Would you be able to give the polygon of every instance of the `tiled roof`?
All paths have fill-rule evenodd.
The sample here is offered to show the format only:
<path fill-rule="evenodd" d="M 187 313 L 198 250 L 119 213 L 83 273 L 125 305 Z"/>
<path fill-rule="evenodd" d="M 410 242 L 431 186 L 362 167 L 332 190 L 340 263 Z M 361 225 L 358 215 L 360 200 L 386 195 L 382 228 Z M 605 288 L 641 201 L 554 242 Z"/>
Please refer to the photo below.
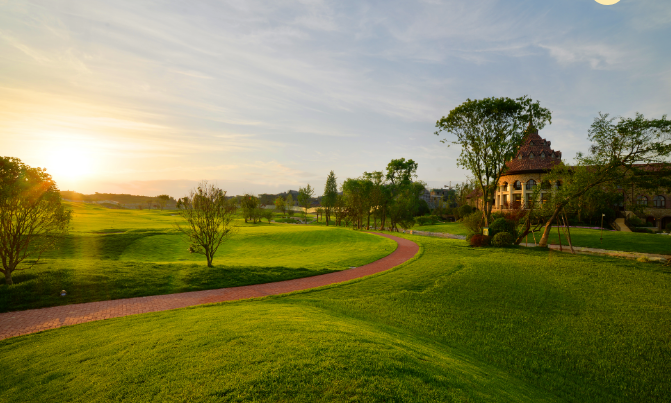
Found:
<path fill-rule="evenodd" d="M 537 129 L 530 127 L 522 145 L 514 158 L 506 163 L 507 169 L 507 173 L 550 169 L 561 161 L 561 151 L 556 151 L 550 148 L 550 142 L 540 137 Z"/>

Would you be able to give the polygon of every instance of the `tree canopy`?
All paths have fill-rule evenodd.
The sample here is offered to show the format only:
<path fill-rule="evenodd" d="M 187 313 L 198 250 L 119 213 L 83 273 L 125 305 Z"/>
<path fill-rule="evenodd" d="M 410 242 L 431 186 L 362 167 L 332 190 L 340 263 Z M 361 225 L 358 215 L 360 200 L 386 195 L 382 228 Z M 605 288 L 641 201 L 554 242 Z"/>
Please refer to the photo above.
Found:
<path fill-rule="evenodd" d="M 526 127 L 542 129 L 547 123 L 551 123 L 551 112 L 526 96 L 515 99 L 505 97 L 476 100 L 467 99 L 464 103 L 451 110 L 449 114 L 436 122 L 437 130 L 434 134 L 439 135 L 444 132 L 454 135 L 456 139 L 442 139 L 441 142 L 460 146 L 461 152 L 456 164 L 471 172 L 482 193 L 484 203 L 483 216 L 486 226 L 494 203 L 495 190 L 502 173 L 505 169 L 505 163 L 513 158 L 524 140 Z"/>
<path fill-rule="evenodd" d="M 25 270 L 38 262 L 43 252 L 56 247 L 61 237 L 67 234 L 72 213 L 62 205 L 60 193 L 55 182 L 45 169 L 31 167 L 22 163 L 20 159 L 11 157 L 0 157 L 0 258 L 3 264 L 0 270 L 5 276 L 5 282 L 9 285 L 13 284 L 12 273 L 17 270 Z M 29 257 L 31 263 L 25 267 L 21 266 Z"/>

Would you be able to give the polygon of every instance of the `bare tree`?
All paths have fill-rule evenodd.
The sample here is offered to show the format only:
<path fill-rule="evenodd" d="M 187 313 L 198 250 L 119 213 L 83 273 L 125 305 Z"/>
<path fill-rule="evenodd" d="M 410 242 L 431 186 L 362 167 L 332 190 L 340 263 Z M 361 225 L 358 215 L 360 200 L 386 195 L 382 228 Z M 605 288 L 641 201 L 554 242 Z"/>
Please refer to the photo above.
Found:
<path fill-rule="evenodd" d="M 60 239 L 67 234 L 71 213 L 62 206 L 59 190 L 50 175 L 43 169 L 30 167 L 22 163 L 18 158 L 0 157 L 0 258 L 3 264 L 0 270 L 5 276 L 5 284 L 13 285 L 12 272 L 29 268 L 38 262 L 43 252 L 56 247 Z M 31 264 L 26 267 L 18 267 L 30 257 Z"/>
<path fill-rule="evenodd" d="M 232 222 L 236 207 L 234 203 L 226 199 L 226 191 L 220 189 L 206 181 L 202 181 L 197 188 L 191 191 L 189 195 L 179 200 L 177 204 L 180 216 L 186 220 L 186 224 L 176 224 L 177 229 L 187 235 L 191 244 L 189 249 L 191 253 L 203 254 L 206 258 L 208 267 L 213 267 L 212 262 L 215 254 L 222 243 L 233 235 L 233 229 Z"/>

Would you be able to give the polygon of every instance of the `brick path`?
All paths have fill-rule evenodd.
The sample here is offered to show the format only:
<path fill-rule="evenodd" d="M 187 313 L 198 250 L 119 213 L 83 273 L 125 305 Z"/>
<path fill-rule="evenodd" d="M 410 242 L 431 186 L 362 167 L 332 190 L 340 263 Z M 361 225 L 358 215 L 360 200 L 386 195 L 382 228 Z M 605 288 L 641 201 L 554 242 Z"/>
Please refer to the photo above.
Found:
<path fill-rule="evenodd" d="M 419 250 L 418 245 L 411 241 L 385 234 L 373 233 L 397 241 L 398 247 L 393 253 L 372 263 L 356 268 L 310 277 L 264 284 L 164 295 L 96 302 L 4 313 L 0 313 L 0 340 L 11 337 L 87 322 L 144 313 L 168 310 L 204 304 L 281 294 L 338 283 L 366 276 L 390 269 L 412 258 Z"/>

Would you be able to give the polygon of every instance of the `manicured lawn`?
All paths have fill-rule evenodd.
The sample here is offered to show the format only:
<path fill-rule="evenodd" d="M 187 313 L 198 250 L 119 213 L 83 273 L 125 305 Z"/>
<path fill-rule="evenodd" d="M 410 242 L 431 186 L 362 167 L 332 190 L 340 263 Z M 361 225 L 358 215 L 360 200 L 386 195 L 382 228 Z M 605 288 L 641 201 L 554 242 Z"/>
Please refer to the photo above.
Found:
<path fill-rule="evenodd" d="M 671 395 L 671 272 L 658 264 L 520 248 L 500 249 L 467 247 L 465 241 L 406 236 L 422 245 L 421 257 L 390 271 L 349 283 L 291 295 L 156 313 L 89 323 L 1 341 L 0 348 L 5 375 L 0 379 L 0 400 L 9 402 L 54 400 L 83 401 L 382 401 L 494 401 L 667 402 Z"/>
<path fill-rule="evenodd" d="M 600 230 L 572 228 L 570 231 L 572 241 L 575 246 L 634 252 L 665 254 L 671 255 L 671 236 L 654 234 L 628 232 L 608 231 L 603 231 L 603 241 L 600 240 L 601 234 Z M 557 228 L 553 228 L 550 239 L 551 243 L 558 244 Z M 562 234 L 562 245 L 568 245 L 568 241 L 563 231 Z"/>
<path fill-rule="evenodd" d="M 93 206 L 79 206 L 73 222 L 74 228 L 59 250 L 48 253 L 36 266 L 28 270 L 14 272 L 14 286 L 0 285 L 0 312 L 67 304 L 229 287 L 271 282 L 316 275 L 363 265 L 382 258 L 395 250 L 396 243 L 385 238 L 349 230 L 278 224 L 245 224 L 243 220 L 236 220 L 237 233 L 221 246 L 214 259 L 215 268 L 207 268 L 203 255 L 187 253 L 188 244 L 182 236 L 173 229 L 174 213 L 154 211 L 111 210 Z M 59 296 L 60 290 L 66 290 L 68 294 L 65 298 Z"/>
<path fill-rule="evenodd" d="M 572 241 L 574 246 L 633 252 L 651 253 L 660 254 L 671 254 L 671 236 L 641 233 L 611 231 L 603 230 L 603 241 L 601 242 L 601 231 L 592 229 L 572 228 L 571 233 Z M 467 235 L 468 231 L 460 222 L 421 226 L 416 226 L 411 229 L 414 230 L 453 234 L 458 235 Z M 558 244 L 557 228 L 553 227 L 551 232 L 550 239 L 550 244 Z M 534 245 L 534 235 L 536 236 L 536 242 L 540 240 L 541 233 L 536 232 L 535 234 L 530 233 L 528 237 L 528 243 Z M 562 232 L 562 244 L 568 246 L 568 241 L 565 236 L 565 232 Z"/>

